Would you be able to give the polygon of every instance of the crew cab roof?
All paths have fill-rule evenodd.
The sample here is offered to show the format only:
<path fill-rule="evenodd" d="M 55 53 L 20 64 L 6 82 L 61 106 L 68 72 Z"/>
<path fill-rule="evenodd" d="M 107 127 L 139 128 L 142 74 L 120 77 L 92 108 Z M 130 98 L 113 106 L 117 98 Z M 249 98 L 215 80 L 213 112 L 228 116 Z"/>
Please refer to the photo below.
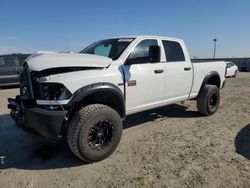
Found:
<path fill-rule="evenodd" d="M 114 37 L 117 38 L 129 38 L 142 39 L 151 38 L 163 40 L 162 39 L 168 40 L 181 41 L 182 41 L 182 39 L 170 37 L 159 36 L 155 35 L 127 35 L 129 36 L 124 36 Z"/>

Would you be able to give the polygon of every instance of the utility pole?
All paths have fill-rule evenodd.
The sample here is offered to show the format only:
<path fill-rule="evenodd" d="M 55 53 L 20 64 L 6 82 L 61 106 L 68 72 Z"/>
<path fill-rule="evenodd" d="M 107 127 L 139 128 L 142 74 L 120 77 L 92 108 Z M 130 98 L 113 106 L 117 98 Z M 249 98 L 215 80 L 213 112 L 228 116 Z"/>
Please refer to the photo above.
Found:
<path fill-rule="evenodd" d="M 214 45 L 214 50 L 213 57 L 215 60 L 216 52 L 216 45 L 217 39 L 213 39 Z"/>

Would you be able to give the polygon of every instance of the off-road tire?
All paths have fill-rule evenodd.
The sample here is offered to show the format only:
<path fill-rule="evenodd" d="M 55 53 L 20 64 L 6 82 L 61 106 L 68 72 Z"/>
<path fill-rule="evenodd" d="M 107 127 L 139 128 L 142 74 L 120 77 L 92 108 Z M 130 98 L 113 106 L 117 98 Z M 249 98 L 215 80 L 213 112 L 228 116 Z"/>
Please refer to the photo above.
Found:
<path fill-rule="evenodd" d="M 197 107 L 199 112 L 203 115 L 208 116 L 213 114 L 217 111 L 220 101 L 220 94 L 219 89 L 214 85 L 210 85 L 208 84 L 204 86 L 200 92 L 197 98 Z"/>
<path fill-rule="evenodd" d="M 94 162 L 102 160 L 106 158 L 113 153 L 120 141 L 121 136 L 123 128 L 121 119 L 118 113 L 113 109 L 107 106 L 100 104 L 93 104 L 81 108 L 72 118 L 70 122 L 68 127 L 67 140 L 69 147 L 71 150 L 77 157 L 86 162 Z M 95 126 L 99 126 L 97 129 L 103 125 L 98 122 L 103 122 L 108 125 L 112 133 L 109 140 L 103 148 L 99 150 L 95 148 L 102 144 L 99 144 L 91 145 L 89 141 L 91 131 L 96 130 Z"/>

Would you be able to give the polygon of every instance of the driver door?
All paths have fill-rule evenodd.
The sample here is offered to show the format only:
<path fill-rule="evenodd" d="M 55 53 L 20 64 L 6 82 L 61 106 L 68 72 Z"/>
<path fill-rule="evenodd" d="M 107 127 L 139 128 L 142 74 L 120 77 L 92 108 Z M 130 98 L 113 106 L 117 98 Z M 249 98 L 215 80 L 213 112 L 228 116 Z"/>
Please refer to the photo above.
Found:
<path fill-rule="evenodd" d="M 124 64 L 123 68 L 125 76 L 125 84 L 126 100 L 127 112 L 128 114 L 147 109 L 149 109 L 156 104 L 163 100 L 165 89 L 165 71 L 164 64 L 159 61 L 154 63 L 150 62 L 149 51 L 150 46 L 158 46 L 157 40 L 145 39 L 138 43 L 132 51 L 128 58 Z M 125 63 L 129 61 L 131 63 Z"/>

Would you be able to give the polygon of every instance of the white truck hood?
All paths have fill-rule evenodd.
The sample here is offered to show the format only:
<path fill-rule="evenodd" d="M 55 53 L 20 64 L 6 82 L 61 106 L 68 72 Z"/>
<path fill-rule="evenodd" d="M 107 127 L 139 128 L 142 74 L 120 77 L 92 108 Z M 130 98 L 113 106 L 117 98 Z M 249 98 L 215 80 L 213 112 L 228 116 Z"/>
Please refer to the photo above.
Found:
<path fill-rule="evenodd" d="M 86 54 L 74 53 L 66 53 L 48 52 L 44 52 L 42 53 L 37 53 L 32 55 L 26 60 L 29 67 L 30 71 L 41 71 L 47 69 L 53 68 L 68 67 L 98 67 L 102 68 L 107 67 L 112 63 L 112 59 L 106 57 L 95 55 Z"/>

